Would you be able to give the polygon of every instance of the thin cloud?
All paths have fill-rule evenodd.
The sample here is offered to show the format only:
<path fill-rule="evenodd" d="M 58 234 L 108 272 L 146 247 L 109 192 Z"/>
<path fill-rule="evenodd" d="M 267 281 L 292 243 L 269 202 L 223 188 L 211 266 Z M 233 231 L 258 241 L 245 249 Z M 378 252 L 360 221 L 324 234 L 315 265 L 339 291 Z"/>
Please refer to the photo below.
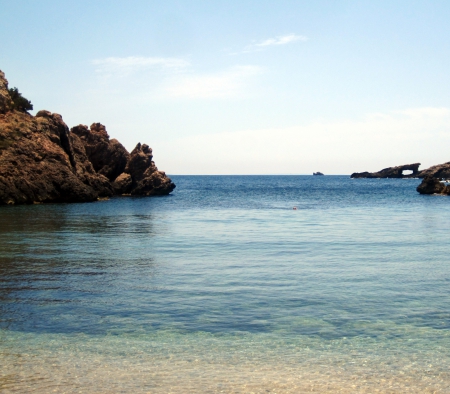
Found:
<path fill-rule="evenodd" d="M 272 38 L 266 39 L 259 42 L 255 41 L 251 44 L 245 47 L 243 51 L 229 53 L 232 55 L 235 55 L 245 53 L 249 53 L 261 51 L 266 49 L 272 46 L 280 46 L 289 44 L 300 41 L 304 42 L 308 40 L 308 37 L 301 35 L 291 34 L 279 36 Z"/>
<path fill-rule="evenodd" d="M 422 108 L 417 108 L 409 109 L 401 111 L 394 111 L 393 114 L 399 114 L 411 117 L 419 118 L 430 117 L 436 118 L 441 116 L 444 117 L 450 115 L 450 109 L 443 107 L 437 107 L 439 108 L 431 107 L 424 107 Z"/>
<path fill-rule="evenodd" d="M 256 47 L 264 47 L 271 46 L 284 45 L 298 41 L 306 41 L 309 39 L 305 36 L 292 34 L 288 34 L 290 35 L 281 36 L 274 38 L 270 38 L 255 44 L 253 45 Z"/>
<path fill-rule="evenodd" d="M 172 69 L 181 69 L 189 66 L 191 64 L 186 60 L 181 58 L 163 57 L 143 57 L 131 56 L 129 57 L 110 57 L 102 59 L 96 59 L 92 61 L 92 64 L 96 66 L 96 72 L 103 74 L 130 74 L 130 73 L 147 69 L 157 68 Z"/>
<path fill-rule="evenodd" d="M 172 79 L 163 89 L 162 95 L 165 97 L 174 98 L 205 99 L 216 98 L 224 98 L 235 97 L 243 94 L 243 88 L 251 77 L 262 73 L 262 69 L 257 66 L 248 65 L 244 66 L 236 66 L 222 72 L 199 75 L 184 76 Z"/>

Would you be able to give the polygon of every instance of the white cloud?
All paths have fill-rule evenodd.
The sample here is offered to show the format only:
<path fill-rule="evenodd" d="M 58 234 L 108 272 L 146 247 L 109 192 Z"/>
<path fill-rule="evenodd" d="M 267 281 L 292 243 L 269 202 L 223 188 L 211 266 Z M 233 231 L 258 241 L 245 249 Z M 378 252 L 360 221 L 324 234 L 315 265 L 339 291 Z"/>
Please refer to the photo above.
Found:
<path fill-rule="evenodd" d="M 422 169 L 432 165 L 450 161 L 450 108 L 417 108 L 385 113 L 369 114 L 361 120 L 347 120 L 331 122 L 317 122 L 297 127 L 248 130 L 190 136 L 166 142 L 158 146 L 158 164 L 170 174 L 278 174 L 282 173 L 301 174 L 321 171 L 327 174 L 349 174 L 353 172 L 376 171 L 386 167 L 417 162 L 422 162 Z"/>
<path fill-rule="evenodd" d="M 421 108 L 416 108 L 399 111 L 393 111 L 392 114 L 398 114 L 413 118 L 417 118 L 422 119 L 427 117 L 434 118 L 445 117 L 450 114 L 450 109 L 443 107 L 438 108 L 430 107 L 423 107 Z"/>
<path fill-rule="evenodd" d="M 251 44 L 245 47 L 242 51 L 230 53 L 234 55 L 241 53 L 248 53 L 260 51 L 268 48 L 266 47 L 284 45 L 292 43 L 299 41 L 307 41 L 308 37 L 301 35 L 291 34 L 287 34 L 289 35 L 279 36 L 263 40 L 259 42 L 255 41 Z"/>
<path fill-rule="evenodd" d="M 177 98 L 201 99 L 206 98 L 225 98 L 234 97 L 242 93 L 245 86 L 248 82 L 250 78 L 261 73 L 262 69 L 257 66 L 248 65 L 244 66 L 235 66 L 225 71 L 214 73 L 199 75 L 193 75 L 174 77 L 163 86 L 161 93 L 162 97 Z"/>
<path fill-rule="evenodd" d="M 96 66 L 96 71 L 103 74 L 128 74 L 137 71 L 159 67 L 159 68 L 178 69 L 185 68 L 191 64 L 185 59 L 168 57 L 143 57 L 131 56 L 129 57 L 110 57 L 102 59 L 96 59 L 91 62 Z"/>
<path fill-rule="evenodd" d="M 300 41 L 306 41 L 309 39 L 305 36 L 298 35 L 292 34 L 288 34 L 290 35 L 281 36 L 274 38 L 270 38 L 255 44 L 254 45 L 254 46 L 259 47 L 264 47 L 276 45 L 285 45 L 293 42 Z"/>
<path fill-rule="evenodd" d="M 254 76 L 262 73 L 262 67 L 251 65 L 237 65 L 224 70 L 206 73 L 195 72 L 187 60 L 179 58 L 145 57 L 111 57 L 92 61 L 100 78 L 98 87 L 97 94 L 103 94 L 119 96 L 127 101 L 136 100 L 140 102 L 169 99 L 212 99 L 238 97 L 246 96 L 246 88 Z M 129 86 L 133 86 L 131 92 Z"/>

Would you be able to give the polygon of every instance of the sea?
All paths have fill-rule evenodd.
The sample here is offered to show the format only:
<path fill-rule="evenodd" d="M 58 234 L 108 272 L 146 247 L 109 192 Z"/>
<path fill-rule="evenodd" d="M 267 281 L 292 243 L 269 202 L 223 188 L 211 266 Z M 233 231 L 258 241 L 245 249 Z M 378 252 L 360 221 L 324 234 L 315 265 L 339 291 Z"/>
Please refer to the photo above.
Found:
<path fill-rule="evenodd" d="M 450 197 L 417 194 L 418 179 L 351 179 L 347 176 L 171 176 L 177 187 L 169 197 L 119 197 L 93 203 L 0 206 L 0 393 L 441 393 L 450 393 Z"/>

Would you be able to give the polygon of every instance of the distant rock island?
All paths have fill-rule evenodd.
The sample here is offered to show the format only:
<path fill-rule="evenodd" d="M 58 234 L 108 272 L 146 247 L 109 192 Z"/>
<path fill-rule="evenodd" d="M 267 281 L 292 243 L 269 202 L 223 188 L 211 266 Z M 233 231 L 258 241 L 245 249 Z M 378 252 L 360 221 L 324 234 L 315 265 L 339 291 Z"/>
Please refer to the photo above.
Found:
<path fill-rule="evenodd" d="M 424 170 L 420 171 L 419 170 L 420 163 L 409 164 L 393 167 L 389 167 L 379 171 L 371 173 L 369 172 L 355 173 L 351 174 L 350 178 L 424 178 L 428 175 L 435 178 L 444 179 L 450 179 L 450 162 L 447 163 L 436 165 Z M 404 174 L 403 171 L 413 171 L 408 174 Z"/>
<path fill-rule="evenodd" d="M 320 172 L 313 172 L 313 175 L 316 176 L 324 176 L 324 174 Z"/>
<path fill-rule="evenodd" d="M 405 178 L 418 177 L 420 163 L 416 163 L 412 164 L 408 164 L 394 167 L 389 167 L 373 173 L 368 172 L 356 173 L 351 174 L 351 178 Z M 403 171 L 412 171 L 412 174 L 403 174 Z"/>
<path fill-rule="evenodd" d="M 450 179 L 450 161 L 439 165 L 432 166 L 427 169 L 420 171 L 419 170 L 420 163 L 416 163 L 393 167 L 389 167 L 374 173 L 365 172 L 352 174 L 350 178 L 423 178 L 421 184 L 417 187 L 417 191 L 421 194 L 435 194 L 450 195 L 450 186 L 440 180 L 446 180 Z M 413 171 L 409 174 L 404 174 L 403 171 Z"/>
<path fill-rule="evenodd" d="M 4 73 L 0 70 L 0 204 L 24 204 L 58 202 L 87 202 L 118 195 L 132 195 L 149 196 L 168 195 L 176 186 L 166 174 L 158 169 L 152 159 L 152 149 L 147 145 L 138 143 L 130 154 L 119 141 L 110 138 L 104 125 L 94 122 L 90 127 L 79 125 L 69 129 L 60 115 L 43 110 L 32 116 L 26 111 L 33 108 L 31 103 L 19 94 L 17 88 L 9 89 Z"/>

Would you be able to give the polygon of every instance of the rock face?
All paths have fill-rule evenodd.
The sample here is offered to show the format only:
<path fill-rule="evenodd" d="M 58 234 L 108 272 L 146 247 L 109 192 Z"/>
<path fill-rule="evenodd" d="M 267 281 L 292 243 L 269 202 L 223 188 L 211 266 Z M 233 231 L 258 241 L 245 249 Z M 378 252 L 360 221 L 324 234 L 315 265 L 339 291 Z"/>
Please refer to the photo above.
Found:
<path fill-rule="evenodd" d="M 12 101 L 9 94 L 8 89 L 8 82 L 5 77 L 5 75 L 0 69 L 0 114 L 4 114 L 9 111 L 12 107 Z"/>
<path fill-rule="evenodd" d="M 95 123 L 90 126 L 90 130 L 86 125 L 79 125 L 70 129 L 71 133 L 76 134 L 81 140 L 85 148 L 86 154 L 93 167 L 96 172 L 105 176 L 112 182 L 123 172 L 127 164 L 130 155 L 120 142 L 115 139 L 110 140 L 107 132 L 105 126 L 99 123 Z"/>
<path fill-rule="evenodd" d="M 70 130 L 59 115 L 46 111 L 39 111 L 34 117 L 27 113 L 12 110 L 8 90 L 8 82 L 0 70 L 0 204 L 23 204 L 49 202 L 83 202 L 92 201 L 117 194 L 149 195 L 167 195 L 176 187 L 164 173 L 159 171 L 152 160 L 152 150 L 146 145 L 138 144 L 131 154 L 115 139 L 110 139 L 105 127 L 99 123 L 92 124 L 90 128 L 83 125 L 76 126 Z"/>
<path fill-rule="evenodd" d="M 130 155 L 130 158 L 124 172 L 130 174 L 132 179 L 132 186 L 131 195 L 144 195 L 148 196 L 155 195 L 166 195 L 168 189 L 172 190 L 171 182 L 164 172 L 158 170 L 152 158 L 152 149 L 147 145 L 138 143 Z"/>
<path fill-rule="evenodd" d="M 351 174 L 351 178 L 414 178 L 419 176 L 419 169 L 420 163 L 416 163 L 412 164 L 408 164 L 400 166 L 386 168 L 377 172 L 371 173 L 368 172 L 356 173 Z M 408 170 L 412 171 L 412 174 L 403 174 L 404 170 Z"/>
<path fill-rule="evenodd" d="M 421 171 L 418 177 L 423 178 L 424 178 L 429 175 L 430 175 L 435 178 L 446 179 L 450 179 L 450 162 L 445 163 L 437 165 L 430 167 L 427 169 Z"/>
<path fill-rule="evenodd" d="M 432 175 L 426 175 L 423 179 L 421 183 L 416 190 L 421 194 L 437 194 L 450 195 L 450 186 L 445 185 Z"/>

